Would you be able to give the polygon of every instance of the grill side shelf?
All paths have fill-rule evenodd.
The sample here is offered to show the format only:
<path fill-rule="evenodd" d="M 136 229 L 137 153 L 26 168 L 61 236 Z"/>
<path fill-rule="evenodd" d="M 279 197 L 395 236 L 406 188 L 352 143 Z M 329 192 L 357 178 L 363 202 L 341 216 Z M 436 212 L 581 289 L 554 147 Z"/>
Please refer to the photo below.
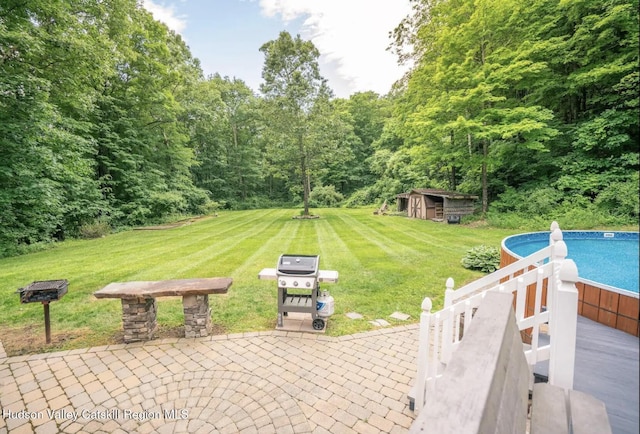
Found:
<path fill-rule="evenodd" d="M 332 270 L 319 270 L 318 277 L 318 281 L 322 283 L 337 283 L 339 275 L 338 271 Z"/>
<path fill-rule="evenodd" d="M 337 283 L 339 275 L 337 271 L 333 270 L 319 270 L 318 275 L 318 281 L 322 283 Z M 278 274 L 276 268 L 264 268 L 259 272 L 258 277 L 261 280 L 277 280 Z"/>

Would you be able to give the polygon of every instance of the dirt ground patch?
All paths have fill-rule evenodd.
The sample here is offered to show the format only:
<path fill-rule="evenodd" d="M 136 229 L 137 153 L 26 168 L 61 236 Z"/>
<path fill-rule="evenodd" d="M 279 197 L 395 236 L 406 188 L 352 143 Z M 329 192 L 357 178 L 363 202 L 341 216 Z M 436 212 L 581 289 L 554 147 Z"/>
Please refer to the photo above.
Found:
<path fill-rule="evenodd" d="M 0 340 L 8 357 L 62 351 L 71 348 L 76 348 L 120 344 L 124 343 L 124 332 L 120 330 L 112 335 L 102 339 L 97 339 L 90 329 L 79 329 L 72 332 L 51 332 L 51 343 L 47 344 L 43 327 L 31 325 L 26 327 L 16 328 L 4 331 Z M 184 326 L 171 327 L 158 325 L 153 340 L 184 337 Z M 213 323 L 211 335 L 226 334 L 226 329 L 221 325 Z"/>
<path fill-rule="evenodd" d="M 79 329 L 72 332 L 51 332 L 51 343 L 47 345 L 44 328 L 42 326 L 30 325 L 25 327 L 15 328 L 3 332 L 1 341 L 6 353 L 8 357 L 57 351 L 76 345 L 73 343 L 78 343 L 86 340 L 90 332 L 88 329 Z"/>

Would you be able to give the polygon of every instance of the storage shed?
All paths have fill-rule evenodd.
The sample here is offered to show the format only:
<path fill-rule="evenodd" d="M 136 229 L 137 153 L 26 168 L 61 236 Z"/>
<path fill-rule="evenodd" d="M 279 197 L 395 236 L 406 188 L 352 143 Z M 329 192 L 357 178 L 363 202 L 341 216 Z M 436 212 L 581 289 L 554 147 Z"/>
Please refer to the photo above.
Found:
<path fill-rule="evenodd" d="M 474 213 L 475 202 L 479 197 L 467 194 L 436 189 L 413 189 L 411 191 L 397 195 L 397 203 L 398 211 L 407 211 L 408 217 L 441 221 L 453 219 L 458 219 L 462 216 Z"/>

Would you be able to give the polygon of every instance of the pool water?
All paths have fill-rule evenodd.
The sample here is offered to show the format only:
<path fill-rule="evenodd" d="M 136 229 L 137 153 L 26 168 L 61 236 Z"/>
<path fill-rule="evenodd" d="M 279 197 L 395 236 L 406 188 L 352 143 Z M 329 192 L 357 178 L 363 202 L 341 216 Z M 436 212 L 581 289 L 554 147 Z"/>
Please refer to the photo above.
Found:
<path fill-rule="evenodd" d="M 568 253 L 567 258 L 573 259 L 578 268 L 578 273 L 581 278 L 637 293 L 639 292 L 639 240 L 637 232 L 609 232 L 587 231 L 563 231 L 563 239 L 567 245 Z M 504 242 L 505 247 L 518 256 L 524 257 L 547 246 L 549 242 L 549 232 L 539 232 L 518 235 L 507 238 Z"/>

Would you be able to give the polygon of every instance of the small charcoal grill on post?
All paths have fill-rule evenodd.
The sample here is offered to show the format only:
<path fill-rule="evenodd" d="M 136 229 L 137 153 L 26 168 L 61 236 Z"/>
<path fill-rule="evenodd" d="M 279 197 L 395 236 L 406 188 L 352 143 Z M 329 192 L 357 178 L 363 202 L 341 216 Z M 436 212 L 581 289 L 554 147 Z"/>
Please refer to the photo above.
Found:
<path fill-rule="evenodd" d="M 278 308 L 277 327 L 282 328 L 284 324 L 284 318 L 290 312 L 310 313 L 313 321 L 312 325 L 315 330 L 323 330 L 325 326 L 325 320 L 327 316 L 333 313 L 333 298 L 328 296 L 331 300 L 330 311 L 325 312 L 321 311 L 324 303 L 320 301 L 321 295 L 319 282 L 335 283 L 338 279 L 338 272 L 331 270 L 319 270 L 319 255 L 308 255 L 282 254 L 279 259 L 275 269 L 269 268 L 263 269 L 259 274 L 259 278 L 265 280 L 276 280 L 278 288 Z"/>
<path fill-rule="evenodd" d="M 65 278 L 61 280 L 36 281 L 16 291 L 20 294 L 20 302 L 24 304 L 29 303 L 42 302 L 44 309 L 45 331 L 47 345 L 51 342 L 50 318 L 49 311 L 49 302 L 56 301 L 63 297 L 68 292 L 68 282 Z"/>

